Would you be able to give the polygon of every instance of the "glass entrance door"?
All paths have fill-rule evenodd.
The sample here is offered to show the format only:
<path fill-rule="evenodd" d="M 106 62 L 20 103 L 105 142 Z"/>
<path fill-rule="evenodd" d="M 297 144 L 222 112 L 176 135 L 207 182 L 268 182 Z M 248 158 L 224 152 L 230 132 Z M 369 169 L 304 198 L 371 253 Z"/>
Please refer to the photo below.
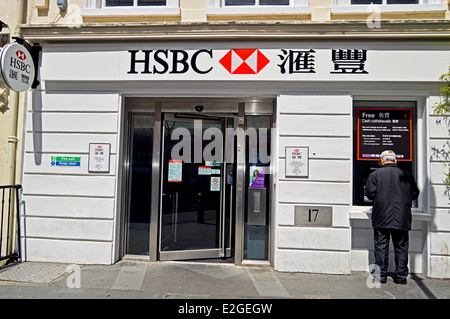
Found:
<path fill-rule="evenodd" d="M 224 150 L 228 149 L 229 143 L 225 133 L 227 127 L 234 127 L 236 120 L 232 117 L 201 116 L 189 114 L 171 114 L 165 113 L 163 124 L 163 144 L 161 193 L 159 254 L 160 260 L 173 260 L 229 257 L 232 253 L 232 226 L 234 201 L 233 200 L 234 151 L 231 147 L 231 154 L 225 154 Z"/>
<path fill-rule="evenodd" d="M 150 216 L 152 199 L 150 195 L 152 188 L 152 167 L 154 124 L 154 115 L 150 114 L 129 113 L 129 120 L 130 124 L 129 133 L 129 151 L 129 169 L 127 181 L 128 185 L 126 214 L 126 225 L 125 232 L 126 236 L 125 247 L 125 254 L 134 255 L 149 255 Z"/>

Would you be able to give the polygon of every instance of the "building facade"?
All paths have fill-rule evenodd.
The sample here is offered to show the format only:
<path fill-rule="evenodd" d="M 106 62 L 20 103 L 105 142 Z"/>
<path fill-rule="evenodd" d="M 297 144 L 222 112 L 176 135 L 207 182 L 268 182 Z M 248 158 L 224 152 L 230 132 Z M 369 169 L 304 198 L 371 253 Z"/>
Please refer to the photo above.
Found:
<path fill-rule="evenodd" d="M 257 264 L 271 266 L 278 271 L 348 274 L 352 271 L 366 271 L 374 261 L 369 201 L 364 195 L 365 178 L 378 167 L 377 158 L 383 149 L 393 149 L 398 155 L 399 165 L 416 176 L 421 193 L 413 208 L 413 228 L 410 234 L 410 271 L 433 277 L 450 278 L 448 246 L 450 242 L 449 198 L 444 180 L 448 167 L 448 116 L 434 114 L 432 105 L 441 100 L 439 75 L 447 72 L 450 60 L 448 2 L 439 0 L 379 1 L 372 5 L 356 0 L 291 0 L 109 1 L 36 1 L 28 1 L 26 22 L 20 26 L 23 39 L 41 48 L 38 70 L 39 86 L 26 94 L 22 171 L 22 255 L 25 260 L 87 264 L 111 264 L 128 257 L 153 261 L 218 259 L 238 265 Z"/>

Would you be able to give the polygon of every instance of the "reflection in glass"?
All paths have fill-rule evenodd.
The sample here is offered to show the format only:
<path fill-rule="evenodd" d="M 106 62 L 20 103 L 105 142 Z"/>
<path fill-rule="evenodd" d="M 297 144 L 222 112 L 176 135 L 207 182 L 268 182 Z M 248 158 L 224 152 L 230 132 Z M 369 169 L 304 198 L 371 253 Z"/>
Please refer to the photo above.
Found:
<path fill-rule="evenodd" d="M 248 134 L 246 153 L 246 174 L 248 181 L 246 184 L 246 209 L 244 229 L 245 234 L 244 253 L 244 259 L 253 260 L 268 260 L 268 238 L 270 185 L 270 154 L 271 116 L 260 115 L 250 116 L 246 116 L 246 131 L 250 132 L 255 129 L 257 139 L 251 138 L 252 134 Z M 261 202 L 252 205 L 265 205 L 266 216 L 265 225 L 260 219 L 256 225 L 254 222 L 249 221 L 249 214 L 254 213 L 248 211 L 248 201 L 255 201 L 255 195 L 252 191 L 256 189 L 263 189 L 267 196 L 257 196 L 256 199 L 261 199 Z"/>
<path fill-rule="evenodd" d="M 196 142 L 202 144 L 200 149 L 193 140 L 186 142 L 182 148 L 176 146 L 185 138 L 197 136 L 194 132 L 195 122 L 165 121 L 164 138 L 163 188 L 161 226 L 161 251 L 191 250 L 220 248 L 222 244 L 222 206 L 224 169 L 222 160 L 212 161 L 204 157 L 204 151 L 211 141 L 205 140 Z M 198 121 L 200 124 L 202 137 L 206 130 L 215 130 L 222 135 L 222 124 Z M 173 132 L 190 133 L 185 136 L 173 139 Z M 212 156 L 217 152 L 223 153 L 221 149 L 213 149 Z M 182 163 L 176 161 L 183 159 Z M 186 154 L 190 154 L 188 159 Z"/>
<path fill-rule="evenodd" d="M 126 253 L 136 255 L 149 255 L 149 240 L 150 218 L 151 196 L 152 166 L 153 135 L 154 115 L 141 114 L 131 114 L 129 174 L 129 186 L 127 216 L 127 232 Z"/>

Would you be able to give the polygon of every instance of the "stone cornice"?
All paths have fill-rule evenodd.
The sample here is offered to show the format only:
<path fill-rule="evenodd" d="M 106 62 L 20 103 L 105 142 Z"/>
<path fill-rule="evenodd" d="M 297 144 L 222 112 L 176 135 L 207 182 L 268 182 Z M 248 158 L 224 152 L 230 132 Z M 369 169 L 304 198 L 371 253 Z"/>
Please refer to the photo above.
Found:
<path fill-rule="evenodd" d="M 381 28 L 369 28 L 365 21 L 354 21 L 319 23 L 307 21 L 231 22 L 211 22 L 195 23 L 173 22 L 123 23 L 95 23 L 76 25 L 42 24 L 30 25 L 20 25 L 24 39 L 34 42 L 109 41 L 189 41 L 216 40 L 287 40 L 294 39 L 298 40 L 321 39 L 343 39 L 376 40 L 383 39 L 448 40 L 450 36 L 450 24 L 448 20 L 438 20 L 392 21 L 380 21 Z"/>

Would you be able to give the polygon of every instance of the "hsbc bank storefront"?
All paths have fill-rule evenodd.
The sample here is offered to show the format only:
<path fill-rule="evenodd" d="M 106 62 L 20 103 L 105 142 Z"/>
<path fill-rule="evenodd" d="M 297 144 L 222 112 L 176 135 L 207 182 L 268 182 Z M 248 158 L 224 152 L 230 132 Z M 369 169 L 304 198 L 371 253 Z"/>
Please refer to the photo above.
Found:
<path fill-rule="evenodd" d="M 273 266 L 275 270 L 346 274 L 356 270 L 366 270 L 373 261 L 372 230 L 370 220 L 370 203 L 364 195 L 364 180 L 377 166 L 377 156 L 386 148 L 397 152 L 401 166 L 415 175 L 422 193 L 414 208 L 410 248 L 410 271 L 432 275 L 433 264 L 440 265 L 434 276 L 449 274 L 443 263 L 447 258 L 439 250 L 450 222 L 443 214 L 444 187 L 439 181 L 440 164 L 431 150 L 448 136 L 431 115 L 433 104 L 439 100 L 439 76 L 447 70 L 450 51 L 448 43 L 417 41 L 402 42 L 326 40 L 229 41 L 61 42 L 50 38 L 41 40 L 42 49 L 39 73 L 40 87 L 28 94 L 23 174 L 24 230 L 22 237 L 25 260 L 90 264 L 110 264 L 127 257 L 154 261 L 177 260 L 222 261 L 238 265 L 257 264 Z"/>

